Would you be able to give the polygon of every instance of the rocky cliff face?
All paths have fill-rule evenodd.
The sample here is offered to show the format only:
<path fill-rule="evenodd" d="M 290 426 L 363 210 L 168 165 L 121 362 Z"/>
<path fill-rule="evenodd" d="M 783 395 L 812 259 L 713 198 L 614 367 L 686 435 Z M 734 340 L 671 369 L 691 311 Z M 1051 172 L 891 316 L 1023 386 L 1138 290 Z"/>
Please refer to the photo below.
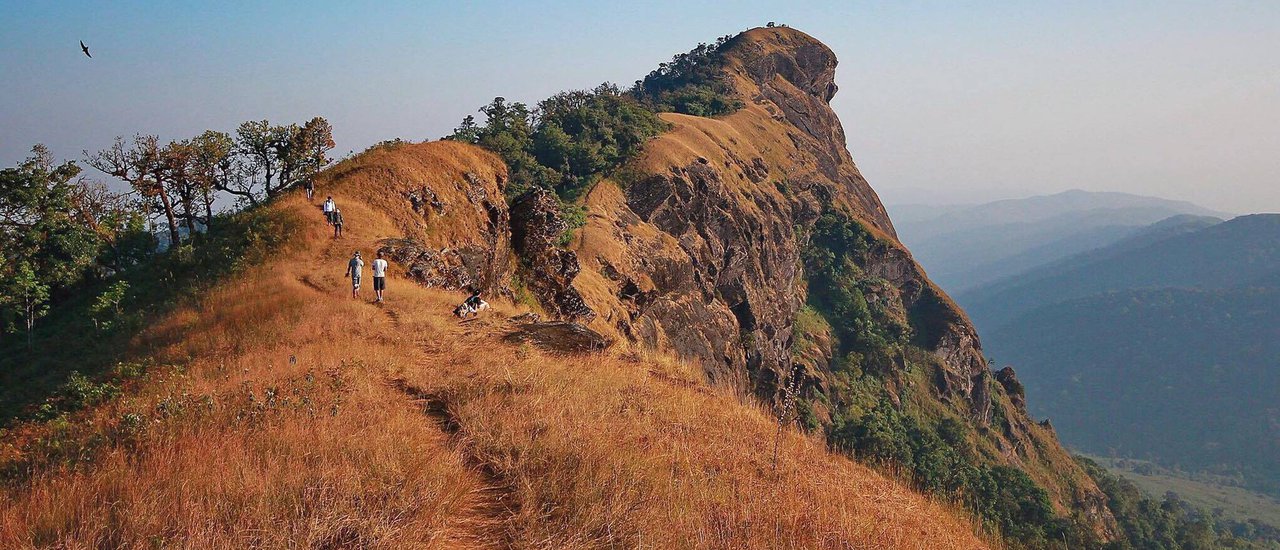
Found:
<path fill-rule="evenodd" d="M 521 279 L 553 317 L 588 324 L 604 341 L 623 339 L 676 354 L 701 365 L 708 379 L 772 401 L 793 372 L 802 376 L 805 395 L 830 395 L 839 357 L 830 327 L 797 340 L 796 320 L 810 287 L 803 257 L 816 221 L 832 214 L 856 222 L 874 243 L 855 258 L 865 300 L 890 322 L 908 327 L 912 359 L 902 352 L 875 367 L 884 370 L 893 402 L 909 388 L 933 407 L 966 419 L 979 438 L 978 451 L 991 463 L 1018 466 L 1049 491 L 1058 512 L 1078 514 L 1106 539 L 1113 525 L 1102 494 L 1059 445 L 1051 429 L 1028 418 L 1016 378 L 1011 371 L 992 377 L 974 328 L 965 315 L 928 277 L 898 240 L 887 213 L 846 150 L 844 130 L 828 103 L 835 93 L 835 56 L 824 44 L 792 28 L 748 30 L 723 48 L 723 76 L 746 106 L 730 116 L 714 119 L 667 113 L 662 115 L 672 128 L 647 144 L 642 155 L 618 173 L 626 177 L 599 182 L 584 199 L 589 218 L 570 243 L 561 242 L 566 228 L 553 195 L 537 192 L 517 200 L 509 212 L 499 196 L 504 171 L 466 176 L 464 171 L 438 182 L 405 176 L 395 206 L 416 213 L 424 228 L 407 228 L 405 240 L 387 241 L 387 249 L 424 283 L 453 287 L 473 285 L 504 289 L 516 259 Z M 913 362 L 932 370 L 924 389 L 908 373 Z M 449 212 L 470 212 L 468 222 L 448 221 Z M 815 410 L 844 404 L 814 404 Z"/>
<path fill-rule="evenodd" d="M 538 188 L 516 200 L 512 206 L 512 239 L 514 248 L 524 265 L 524 279 L 529 288 L 542 302 L 549 312 L 560 318 L 576 321 L 589 321 L 596 316 L 571 283 L 581 270 L 576 253 L 562 247 L 559 241 L 568 229 L 568 225 L 561 217 L 558 200 L 551 192 Z"/>
<path fill-rule="evenodd" d="M 930 353 L 939 370 L 933 391 L 940 402 L 966 416 L 998 450 L 995 460 L 1023 467 L 1050 490 L 1060 511 L 1087 509 L 1098 532 L 1105 537 L 1112 524 L 1099 491 L 1061 449 L 1051 432 L 1029 420 L 1021 401 L 991 376 L 976 331 L 963 312 L 933 283 L 896 238 L 893 226 L 875 193 L 857 169 L 845 147 L 844 130 L 828 103 L 835 93 L 835 56 L 824 44 L 791 28 L 749 30 L 726 46 L 724 76 L 747 106 L 719 120 L 664 113 L 673 129 L 653 140 L 627 171 L 627 181 L 605 181 L 588 194 L 589 222 L 572 245 L 583 267 L 572 283 L 596 315 L 592 328 L 680 354 L 701 364 L 709 378 L 772 399 L 793 366 L 794 320 L 805 299 L 806 278 L 801 261 L 808 228 L 824 213 L 838 212 L 862 223 L 878 242 L 858 267 L 883 283 L 868 297 L 911 324 L 914 344 Z M 832 351 L 816 353 L 827 358 L 796 369 L 820 387 L 829 373 Z M 993 426 L 993 410 L 1000 408 L 999 426 Z"/>
<path fill-rule="evenodd" d="M 611 183 L 599 186 L 587 199 L 593 217 L 577 247 L 586 266 L 604 277 L 583 276 L 578 283 L 607 324 L 628 336 L 700 360 L 712 378 L 735 380 L 766 396 L 790 368 L 791 324 L 804 299 L 804 275 L 799 265 L 804 229 L 828 210 L 838 210 L 862 222 L 886 243 L 862 268 L 892 283 L 892 298 L 905 312 L 931 308 L 931 324 L 923 346 L 936 352 L 947 368 L 944 391 L 970 401 L 974 419 L 984 424 L 991 408 L 985 382 L 989 376 L 976 335 L 965 317 L 927 278 L 896 239 L 893 226 L 876 195 L 851 160 L 839 120 L 828 104 L 834 93 L 835 56 L 825 45 L 793 29 L 755 29 L 738 37 L 726 48 L 726 76 L 748 106 L 718 121 L 671 114 L 663 116 L 676 127 L 653 142 L 636 165 L 643 176 L 616 189 Z"/>

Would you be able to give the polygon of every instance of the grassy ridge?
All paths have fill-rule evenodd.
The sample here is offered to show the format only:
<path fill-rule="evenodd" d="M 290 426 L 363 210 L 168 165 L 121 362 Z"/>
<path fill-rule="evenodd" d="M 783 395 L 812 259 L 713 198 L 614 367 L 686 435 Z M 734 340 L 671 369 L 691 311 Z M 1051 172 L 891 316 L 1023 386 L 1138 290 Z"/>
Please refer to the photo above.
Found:
<path fill-rule="evenodd" d="M 351 298 L 341 270 L 353 247 L 369 250 L 378 239 L 403 230 L 384 205 L 388 183 L 375 176 L 423 166 L 441 166 L 440 179 L 459 180 L 455 162 L 477 149 L 454 143 L 402 147 L 352 159 L 320 180 L 319 195 L 335 194 L 347 215 L 347 236 L 336 241 L 301 194 L 286 195 L 263 213 L 302 221 L 287 233 L 290 242 L 243 275 L 224 278 L 168 312 L 155 313 L 126 345 L 133 356 L 151 366 L 114 394 L 54 421 L 22 423 L 6 436 L 5 464 L 24 463 L 27 475 L 0 488 L 0 546 L 112 547 L 177 544 L 199 547 L 595 548 L 613 546 L 774 548 L 778 547 L 979 548 L 987 546 L 948 504 L 931 501 L 793 431 L 779 432 L 769 413 L 735 395 L 708 387 L 687 364 L 623 349 L 588 357 L 558 356 L 504 342 L 505 317 L 523 310 L 500 299 L 482 320 L 461 324 L 447 314 L 461 294 L 416 287 L 392 270 L 388 303 L 381 307 Z M 777 463 L 765 450 L 780 436 Z M 71 461 L 59 449 L 81 449 Z"/>

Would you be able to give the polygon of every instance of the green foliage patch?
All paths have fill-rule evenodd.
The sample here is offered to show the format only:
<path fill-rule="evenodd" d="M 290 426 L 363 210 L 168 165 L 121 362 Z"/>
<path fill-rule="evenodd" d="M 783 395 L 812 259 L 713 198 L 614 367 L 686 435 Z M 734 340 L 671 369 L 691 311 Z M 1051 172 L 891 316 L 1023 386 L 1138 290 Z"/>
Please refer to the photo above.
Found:
<path fill-rule="evenodd" d="M 208 232 L 197 234 L 183 244 L 163 252 L 150 252 L 136 263 L 105 278 L 84 280 L 62 290 L 52 303 L 47 320 L 33 329 L 30 340 L 14 338 L 0 344 L 0 426 L 25 418 L 50 418 L 100 401 L 116 393 L 110 386 L 130 377 L 131 370 L 119 371 L 118 364 L 130 364 L 130 342 L 149 322 L 180 305 L 193 303 L 217 281 L 244 273 L 249 268 L 260 263 L 282 246 L 297 221 L 258 208 L 219 216 Z"/>
<path fill-rule="evenodd" d="M 724 81 L 722 69 L 724 65 L 723 51 L 735 41 L 733 36 L 724 36 L 710 44 L 702 43 L 689 52 L 676 54 L 670 62 L 664 63 L 636 83 L 629 92 L 654 110 L 661 112 L 674 112 L 707 117 L 729 114 L 743 107 L 743 102 L 737 98 L 730 85 Z"/>
<path fill-rule="evenodd" d="M 602 84 L 594 89 L 559 93 L 541 102 L 533 109 L 520 102 L 510 103 L 500 96 L 479 110 L 487 117 L 482 125 L 468 115 L 448 138 L 480 145 L 497 153 L 508 165 L 510 178 L 506 188 L 508 198 L 513 199 L 538 186 L 553 191 L 566 203 L 575 202 L 598 180 L 638 154 L 647 141 L 668 128 L 654 112 L 611 84 Z"/>

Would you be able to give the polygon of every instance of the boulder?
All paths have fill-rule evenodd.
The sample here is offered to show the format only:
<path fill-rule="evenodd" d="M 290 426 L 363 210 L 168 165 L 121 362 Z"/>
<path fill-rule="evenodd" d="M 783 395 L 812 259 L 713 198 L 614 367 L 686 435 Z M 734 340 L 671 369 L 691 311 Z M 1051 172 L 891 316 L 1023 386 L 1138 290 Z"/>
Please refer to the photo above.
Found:
<path fill-rule="evenodd" d="M 532 343 L 540 348 L 552 351 L 570 353 L 580 353 L 603 350 L 613 343 L 601 334 L 579 323 L 563 321 L 533 321 L 519 324 L 516 329 L 508 333 L 505 337 L 508 341 Z"/>

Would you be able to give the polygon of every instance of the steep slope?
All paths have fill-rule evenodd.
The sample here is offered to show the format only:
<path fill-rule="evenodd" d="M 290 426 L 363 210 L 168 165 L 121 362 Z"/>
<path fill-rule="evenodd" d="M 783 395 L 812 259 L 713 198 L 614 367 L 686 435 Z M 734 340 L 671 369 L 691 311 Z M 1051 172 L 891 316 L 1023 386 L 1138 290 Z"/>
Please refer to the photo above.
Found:
<path fill-rule="evenodd" d="M 593 312 L 591 327 L 620 339 L 675 353 L 700 365 L 710 380 L 771 400 L 781 398 L 787 385 L 798 388 L 807 422 L 825 429 L 836 446 L 869 444 L 853 435 L 864 414 L 890 414 L 875 403 L 884 399 L 931 430 L 953 421 L 963 425 L 974 450 L 958 451 L 983 466 L 1016 466 L 1047 490 L 1056 513 L 1071 516 L 1102 539 L 1110 536 L 1112 522 L 1099 489 L 1058 444 L 1052 430 L 1033 422 L 1021 407 L 1020 388 L 1011 374 L 1001 383 L 991 375 L 975 330 L 963 312 L 926 275 L 899 241 L 884 209 L 846 151 L 843 129 L 828 103 L 834 93 L 835 56 L 824 44 L 792 28 L 751 29 L 729 41 L 722 50 L 723 76 L 746 107 L 718 119 L 664 113 L 672 129 L 653 140 L 615 179 L 600 182 L 585 198 L 589 220 L 570 246 L 582 268 L 571 283 Z M 807 297 L 834 291 L 863 300 L 873 316 L 865 321 L 871 330 L 896 332 L 895 342 L 860 351 L 849 335 L 858 321 Z M 796 320 L 807 300 L 820 309 L 817 333 L 797 333 Z M 838 281 L 817 278 L 813 263 L 832 255 L 841 256 Z M 844 236 L 829 239 L 817 233 L 837 225 Z M 859 250 L 837 250 L 857 242 Z"/>
<path fill-rule="evenodd" d="M 669 547 L 720 548 L 985 548 L 955 512 L 776 423 L 766 411 L 703 379 L 700 371 L 665 355 L 619 345 L 604 354 L 558 354 L 507 341 L 520 309 L 499 298 L 481 319 L 460 323 L 447 313 L 463 294 L 413 283 L 412 277 L 434 286 L 483 285 L 507 267 L 505 203 L 498 199 L 506 171 L 496 157 L 471 146 L 444 142 L 376 149 L 339 164 L 316 182 L 320 198 L 331 194 L 345 214 L 347 235 L 337 240 L 299 191 L 254 214 L 288 220 L 289 244 L 260 265 L 217 285 L 177 311 L 159 318 L 130 345 L 130 363 L 147 367 L 119 398 L 48 423 L 30 423 L 5 433 L 4 470 L 23 472 L 0 492 L 0 547 L 109 547 L 530 548 Z M 380 247 L 416 250 L 392 270 L 387 304 L 351 299 L 342 271 L 353 249 L 369 253 Z"/>
<path fill-rule="evenodd" d="M 907 213 L 906 220 L 897 220 L 901 237 L 936 282 L 953 293 L 959 294 L 983 285 L 1075 254 L 1102 247 L 1129 237 L 1145 226 L 1176 215 L 1226 216 L 1189 203 L 1121 193 L 1089 192 L 1076 190 L 1051 195 L 1005 200 L 972 206 L 939 208 L 935 215 L 927 215 L 927 209 L 909 206 L 895 208 Z"/>

